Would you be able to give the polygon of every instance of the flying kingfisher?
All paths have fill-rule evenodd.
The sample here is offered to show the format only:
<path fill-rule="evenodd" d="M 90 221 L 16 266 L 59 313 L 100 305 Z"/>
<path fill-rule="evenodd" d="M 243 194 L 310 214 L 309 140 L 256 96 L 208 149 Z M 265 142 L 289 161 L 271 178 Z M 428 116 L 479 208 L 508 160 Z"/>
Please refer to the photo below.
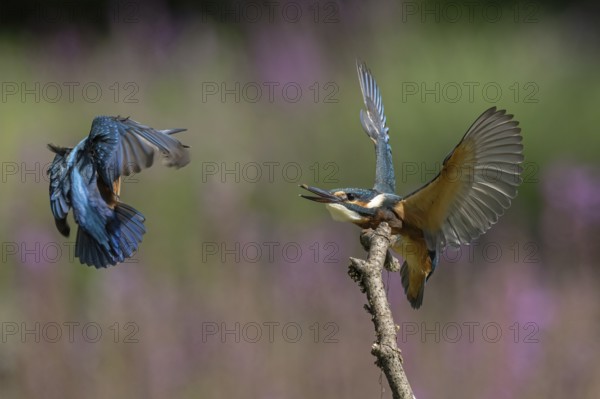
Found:
<path fill-rule="evenodd" d="M 56 154 L 52 163 L 47 172 L 50 177 L 50 203 L 56 226 L 60 233 L 66 237 L 70 235 L 70 228 L 67 222 L 68 211 L 72 208 L 75 221 L 78 225 L 75 249 L 75 255 L 83 263 L 98 268 L 102 268 L 119 263 L 132 256 L 137 249 L 145 231 L 143 215 L 132 207 L 120 201 L 121 178 L 140 171 L 151 166 L 156 152 L 160 152 L 166 165 L 178 168 L 185 166 L 189 161 L 189 154 L 186 146 L 171 136 L 187 129 L 156 130 L 128 118 L 104 116 L 98 116 L 93 120 L 89 136 L 85 138 L 72 149 L 49 144 L 48 148 Z"/>
<path fill-rule="evenodd" d="M 357 62 L 358 76 L 366 110 L 361 109 L 360 118 L 363 128 L 374 143 L 376 155 L 376 173 L 374 189 L 344 188 L 327 191 L 305 185 L 300 186 L 317 196 L 300 195 L 307 199 L 325 204 L 334 220 L 353 223 L 364 229 L 369 228 L 375 229 L 383 220 L 389 224 L 393 233 L 401 238 L 392 246 L 404 259 L 400 272 L 403 288 L 412 307 L 417 309 L 422 305 L 425 284 L 435 269 L 441 252 L 447 245 L 457 246 L 467 244 L 488 230 L 508 208 L 517 194 L 517 188 L 522 182 L 520 165 L 524 160 L 521 130 L 512 115 L 492 107 L 479 116 L 467 131 L 456 147 L 448 154 L 438 175 L 422 187 L 404 197 L 396 195 L 393 163 L 385 114 L 380 91 L 370 71 L 364 63 Z"/>

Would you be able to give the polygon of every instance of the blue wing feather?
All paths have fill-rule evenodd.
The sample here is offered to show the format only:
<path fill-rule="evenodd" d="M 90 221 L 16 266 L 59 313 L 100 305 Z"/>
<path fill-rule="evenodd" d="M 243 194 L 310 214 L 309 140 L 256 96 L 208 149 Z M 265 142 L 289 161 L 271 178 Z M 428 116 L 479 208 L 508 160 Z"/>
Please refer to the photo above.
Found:
<path fill-rule="evenodd" d="M 48 148 L 56 154 L 52 163 L 47 172 L 49 176 L 50 180 L 49 192 L 51 209 L 54 217 L 56 226 L 60 233 L 65 236 L 69 236 L 70 232 L 70 228 L 67 222 L 67 216 L 71 207 L 70 194 L 71 185 L 70 184 L 69 174 L 70 166 L 68 162 L 68 156 L 72 149 L 68 148 L 60 147 L 49 144 Z"/>
<path fill-rule="evenodd" d="M 376 82 L 366 64 L 357 61 L 357 68 L 361 90 L 363 95 L 363 99 L 366 109 L 361 109 L 360 116 L 361 122 L 364 130 L 374 143 L 376 155 L 376 175 L 374 189 L 381 193 L 395 193 L 395 179 L 393 162 L 391 148 L 389 144 L 389 137 L 381 94 Z"/>
<path fill-rule="evenodd" d="M 160 152 L 166 165 L 178 168 L 185 166 L 189 161 L 189 154 L 186 146 L 171 136 L 186 129 L 179 129 L 157 130 L 127 118 L 103 116 L 99 116 L 93 120 L 89 138 L 95 164 L 100 177 L 109 187 L 122 175 L 126 176 L 138 172 L 153 165 L 155 152 Z"/>

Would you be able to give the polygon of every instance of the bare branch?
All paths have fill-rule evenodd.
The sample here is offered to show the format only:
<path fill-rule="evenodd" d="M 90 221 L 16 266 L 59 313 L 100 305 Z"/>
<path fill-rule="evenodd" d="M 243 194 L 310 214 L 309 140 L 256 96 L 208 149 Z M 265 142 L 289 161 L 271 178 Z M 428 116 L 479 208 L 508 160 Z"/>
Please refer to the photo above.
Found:
<path fill-rule="evenodd" d="M 367 261 L 350 257 L 349 275 L 359 284 L 361 291 L 367 294 L 368 303 L 365 307 L 372 317 L 376 333 L 376 341 L 372 344 L 371 352 L 377 359 L 376 364 L 385 374 L 392 392 L 394 399 L 411 399 L 415 398 L 403 368 L 401 352 L 397 345 L 397 328 L 392 315 L 385 290 L 382 273 L 384 267 L 389 270 L 394 271 L 400 270 L 398 262 L 391 254 L 388 249 L 395 238 L 391 234 L 391 230 L 387 223 L 381 223 L 375 231 L 365 229 L 361 236 L 361 242 L 368 252 Z"/>

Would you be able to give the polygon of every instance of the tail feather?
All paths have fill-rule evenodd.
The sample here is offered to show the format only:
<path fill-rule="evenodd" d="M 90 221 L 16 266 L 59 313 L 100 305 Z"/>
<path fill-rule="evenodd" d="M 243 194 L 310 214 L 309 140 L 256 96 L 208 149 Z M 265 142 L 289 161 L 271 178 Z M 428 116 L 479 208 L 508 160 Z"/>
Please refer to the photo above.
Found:
<path fill-rule="evenodd" d="M 131 227 L 135 229 L 140 235 L 140 239 L 145 232 L 145 228 L 144 223 L 145 219 L 144 216 L 132 207 L 124 203 L 120 203 L 116 206 L 115 210 L 117 217 L 122 221 L 128 221 L 132 223 Z"/>
<path fill-rule="evenodd" d="M 81 228 L 78 229 L 75 254 L 80 259 L 82 263 L 99 268 L 105 268 L 109 265 L 115 265 L 132 256 L 137 250 L 140 242 L 145 231 L 144 223 L 145 219 L 138 211 L 128 205 L 119 202 L 115 207 L 113 218 L 106 224 L 106 237 L 105 244 L 100 243 L 91 235 Z"/>
<path fill-rule="evenodd" d="M 97 268 L 105 268 L 109 265 L 116 265 L 117 261 L 114 256 L 108 253 L 108 251 L 81 227 L 79 227 L 77 233 L 75 252 L 75 256 L 79 258 L 81 262 L 89 266 L 93 266 Z"/>
<path fill-rule="evenodd" d="M 129 258 L 134 254 L 142 240 L 142 237 L 145 232 L 144 222 L 145 220 L 144 216 L 132 207 L 123 203 L 119 203 L 114 208 L 115 216 L 113 220 L 107 224 L 107 231 L 113 242 L 114 251 L 122 255 L 123 258 Z"/>
<path fill-rule="evenodd" d="M 406 261 L 403 262 L 400 272 L 402 285 L 408 300 L 413 308 L 416 309 L 420 308 L 422 304 L 424 296 L 424 290 L 426 279 L 426 275 L 419 270 L 411 270 Z"/>

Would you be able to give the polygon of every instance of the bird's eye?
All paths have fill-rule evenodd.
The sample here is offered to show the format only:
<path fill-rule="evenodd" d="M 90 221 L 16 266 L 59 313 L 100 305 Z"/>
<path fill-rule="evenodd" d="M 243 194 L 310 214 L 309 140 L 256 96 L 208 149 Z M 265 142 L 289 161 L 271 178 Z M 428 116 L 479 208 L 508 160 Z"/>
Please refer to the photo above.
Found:
<path fill-rule="evenodd" d="M 347 193 L 346 195 L 348 200 L 351 201 L 353 201 L 355 198 L 354 194 L 350 193 Z"/>

